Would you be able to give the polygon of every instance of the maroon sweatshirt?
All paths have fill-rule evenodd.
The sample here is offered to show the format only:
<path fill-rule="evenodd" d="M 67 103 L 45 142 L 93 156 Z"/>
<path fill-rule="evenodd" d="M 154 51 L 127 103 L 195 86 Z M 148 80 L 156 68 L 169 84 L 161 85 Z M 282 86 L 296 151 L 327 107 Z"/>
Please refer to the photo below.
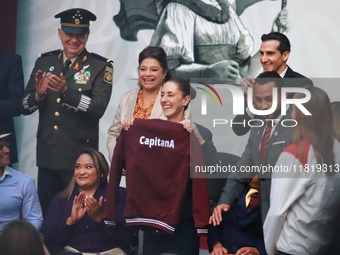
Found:
<path fill-rule="evenodd" d="M 192 214 L 198 233 L 204 233 L 209 221 L 209 202 L 206 178 L 195 178 L 190 180 L 190 168 L 194 169 L 195 165 L 203 166 L 205 164 L 203 156 L 198 140 L 184 129 L 182 124 L 156 119 L 149 120 L 135 120 L 133 124 L 128 131 L 122 130 L 114 150 L 110 172 L 109 185 L 106 198 L 105 221 L 107 225 L 115 225 L 119 185 L 122 173 L 122 169 L 126 169 L 126 202 L 124 212 L 127 225 L 136 225 L 152 227 L 169 233 L 173 233 L 181 218 L 184 198 L 186 194 L 188 182 L 192 180 L 192 201 Z"/>

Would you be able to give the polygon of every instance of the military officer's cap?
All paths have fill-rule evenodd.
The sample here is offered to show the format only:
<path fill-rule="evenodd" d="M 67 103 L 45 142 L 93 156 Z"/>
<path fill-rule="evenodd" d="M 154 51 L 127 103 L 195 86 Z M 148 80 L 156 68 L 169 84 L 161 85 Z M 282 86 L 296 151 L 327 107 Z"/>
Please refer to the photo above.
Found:
<path fill-rule="evenodd" d="M 79 8 L 72 8 L 74 9 L 69 9 L 55 15 L 54 17 L 57 18 L 61 18 L 61 28 L 64 32 L 72 34 L 84 34 L 88 32 L 89 32 L 89 28 L 90 24 L 89 21 L 94 21 L 96 20 L 96 16 L 91 12 L 87 10 Z"/>

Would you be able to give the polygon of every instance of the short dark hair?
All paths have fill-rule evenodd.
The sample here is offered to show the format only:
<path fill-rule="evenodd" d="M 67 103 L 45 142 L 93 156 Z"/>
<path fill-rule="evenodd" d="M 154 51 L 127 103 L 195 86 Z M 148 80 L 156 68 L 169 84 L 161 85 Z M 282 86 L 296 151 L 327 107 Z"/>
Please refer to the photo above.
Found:
<path fill-rule="evenodd" d="M 275 71 L 267 71 L 263 72 L 258 75 L 255 80 L 255 84 L 259 84 L 262 85 L 266 84 L 270 82 L 274 82 L 276 87 L 278 88 L 278 92 L 281 93 L 281 89 L 284 85 L 283 84 L 283 80 L 281 76 Z"/>
<path fill-rule="evenodd" d="M 261 41 L 263 42 L 272 40 L 276 40 L 280 42 L 279 43 L 278 49 L 282 55 L 286 51 L 290 52 L 291 50 L 291 45 L 289 40 L 284 34 L 277 32 L 270 32 L 272 33 L 264 34 L 261 37 Z"/>
<path fill-rule="evenodd" d="M 186 79 L 182 78 L 172 78 L 168 81 L 171 82 L 175 82 L 173 83 L 177 84 L 179 90 L 182 92 L 183 98 L 189 95 L 191 100 L 195 98 L 196 96 L 196 91 L 190 84 Z M 187 109 L 189 104 L 185 106 L 184 109 L 185 110 Z"/>
<path fill-rule="evenodd" d="M 168 66 L 166 53 L 162 47 L 154 46 L 148 46 L 145 48 L 140 52 L 138 61 L 139 65 L 140 65 L 143 60 L 147 58 L 152 58 L 156 59 L 159 63 L 164 72 L 166 72 L 165 81 L 169 80 L 171 77 L 170 70 L 169 72 Z"/>

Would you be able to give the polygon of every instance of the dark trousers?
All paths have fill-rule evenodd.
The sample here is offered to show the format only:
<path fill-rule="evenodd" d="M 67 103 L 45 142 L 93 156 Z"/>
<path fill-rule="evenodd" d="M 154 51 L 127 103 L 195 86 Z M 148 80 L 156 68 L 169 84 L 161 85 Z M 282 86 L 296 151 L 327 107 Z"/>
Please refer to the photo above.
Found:
<path fill-rule="evenodd" d="M 194 222 L 192 218 L 182 219 L 181 223 L 177 226 L 174 234 L 158 234 L 146 231 L 144 231 L 143 240 L 143 255 L 167 254 L 176 255 L 199 255 L 199 237 L 194 226 Z"/>
<path fill-rule="evenodd" d="M 59 170 L 44 168 L 38 168 L 38 194 L 42 209 L 43 215 L 45 217 L 47 213 L 49 205 L 51 201 L 57 193 L 65 189 L 69 184 L 73 176 L 74 171 L 66 170 Z"/>

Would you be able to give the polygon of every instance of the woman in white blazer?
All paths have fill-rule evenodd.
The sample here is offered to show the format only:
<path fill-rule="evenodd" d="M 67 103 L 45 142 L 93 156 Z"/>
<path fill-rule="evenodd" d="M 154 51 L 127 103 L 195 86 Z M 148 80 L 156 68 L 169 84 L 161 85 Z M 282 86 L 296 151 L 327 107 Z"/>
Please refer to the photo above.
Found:
<path fill-rule="evenodd" d="M 107 147 L 110 159 L 111 160 L 117 137 L 119 136 L 123 122 L 134 119 L 166 119 L 162 112 L 160 101 L 160 94 L 162 83 L 171 78 L 168 68 L 166 54 L 163 48 L 155 46 L 148 46 L 139 54 L 139 58 L 138 77 L 139 77 L 138 88 L 132 90 L 127 92 L 122 96 L 112 124 L 108 131 Z"/>

